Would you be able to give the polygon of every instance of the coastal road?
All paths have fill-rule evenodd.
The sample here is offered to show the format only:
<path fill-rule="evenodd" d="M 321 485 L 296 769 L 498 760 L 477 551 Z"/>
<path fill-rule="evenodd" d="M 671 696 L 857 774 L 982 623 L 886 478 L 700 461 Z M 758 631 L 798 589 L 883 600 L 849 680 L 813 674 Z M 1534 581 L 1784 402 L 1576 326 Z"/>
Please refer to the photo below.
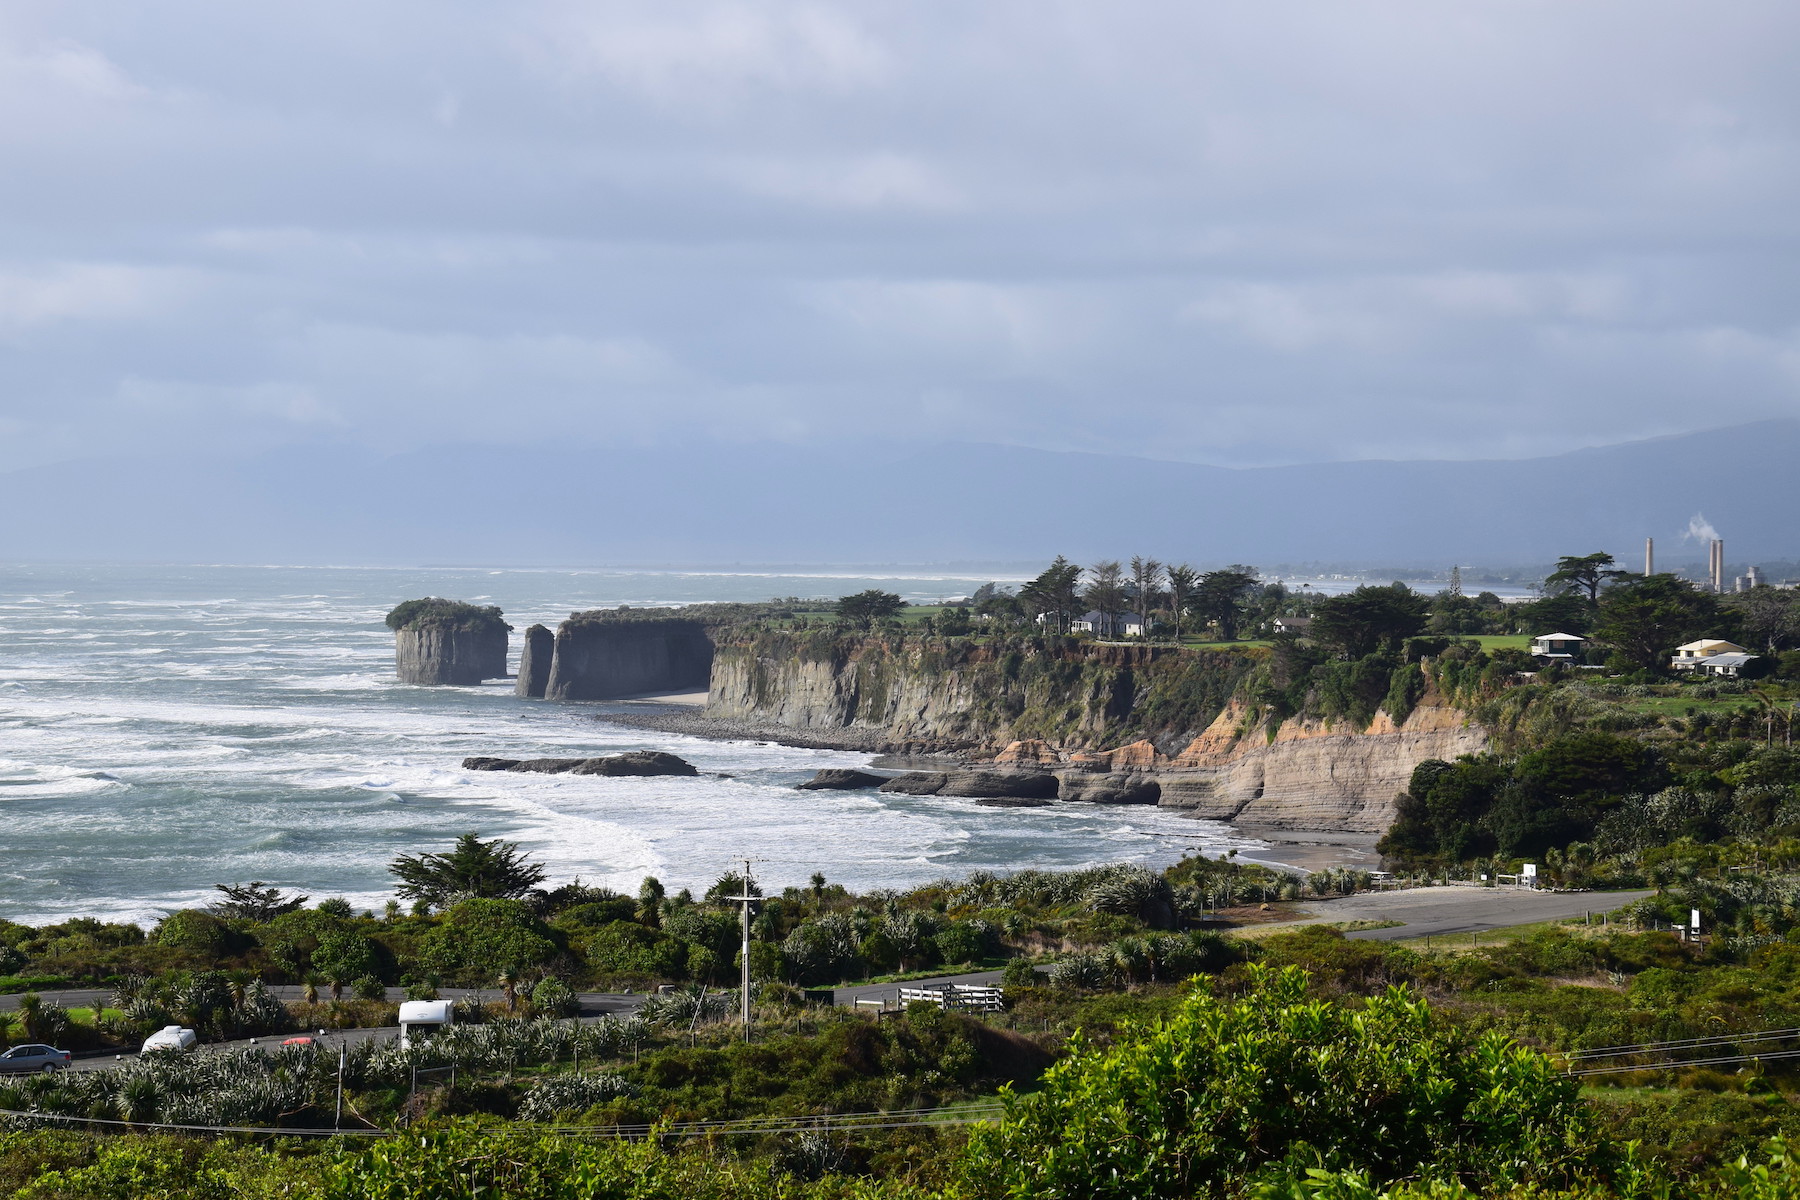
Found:
<path fill-rule="evenodd" d="M 196 1053 L 213 1053 L 256 1046 L 265 1048 L 276 1047 L 288 1036 L 311 1036 L 319 1043 L 333 1047 L 369 1040 L 390 1040 L 398 1036 L 398 1026 L 329 1030 L 322 1033 L 312 1030 L 200 1045 Z M 605 1015 L 633 1013 L 643 1002 L 646 995 L 633 993 L 578 993 L 579 1019 L 589 1022 Z M 66 1007 L 84 1007 L 111 1003 L 111 993 L 103 989 L 74 989 L 39 993 L 46 1003 L 56 1002 Z M 137 1055 L 135 1050 L 77 1054 L 70 1068 L 77 1071 L 105 1069 Z M 439 997 L 454 1000 L 477 995 L 484 1000 L 501 1000 L 499 989 L 441 989 Z M 269 990 L 283 1001 L 298 1001 L 303 997 L 300 986 L 276 985 Z M 18 1008 L 19 995 L 0 996 L 0 1012 Z M 388 989 L 388 1000 L 397 1002 L 406 998 L 402 989 Z"/>
<path fill-rule="evenodd" d="M 1353 939 L 1390 941 L 1482 932 L 1530 923 L 1578 918 L 1589 912 L 1597 917 L 1655 893 L 1648 890 L 1596 892 L 1554 892 L 1523 889 L 1443 886 L 1366 893 L 1307 904 L 1309 922 L 1372 921 L 1398 920 L 1404 924 L 1386 928 L 1354 931 L 1345 935 Z"/>
<path fill-rule="evenodd" d="M 912 980 L 901 983 L 883 983 L 833 989 L 833 1004 L 841 1006 L 854 1006 L 860 1001 L 882 1000 L 888 1008 L 899 1008 L 899 988 L 937 988 L 952 984 L 999 986 L 1003 973 L 998 970 L 985 971 Z"/>
<path fill-rule="evenodd" d="M 646 998 L 640 993 L 582 993 L 577 996 L 583 1016 L 632 1011 Z M 87 989 L 47 990 L 37 993 L 45 1003 L 55 1003 L 65 1007 L 91 1007 L 96 1004 L 113 1005 L 113 993 L 107 989 Z M 438 998 L 458 1001 L 472 996 L 487 1002 L 500 1002 L 504 997 L 499 988 L 471 989 L 446 988 L 438 990 Z M 277 999 L 287 1003 L 298 1003 L 304 999 L 304 989 L 298 985 L 270 985 L 268 990 Z M 15 1011 L 20 1003 L 20 994 L 0 995 L 0 1012 Z M 404 988 L 392 987 L 384 990 L 384 999 L 393 1004 L 406 1000 Z M 321 1001 L 329 998 L 329 991 L 323 987 L 319 991 Z M 351 998 L 346 988 L 345 999 Z"/>

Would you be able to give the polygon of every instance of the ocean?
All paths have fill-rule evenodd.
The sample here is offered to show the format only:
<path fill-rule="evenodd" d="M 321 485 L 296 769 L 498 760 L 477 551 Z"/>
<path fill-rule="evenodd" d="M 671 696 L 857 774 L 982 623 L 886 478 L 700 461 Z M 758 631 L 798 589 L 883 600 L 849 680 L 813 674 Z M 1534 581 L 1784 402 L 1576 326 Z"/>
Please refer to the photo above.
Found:
<path fill-rule="evenodd" d="M 1120 860 L 1163 866 L 1189 852 L 1255 851 L 1261 844 L 1225 826 L 1142 807 L 985 808 L 970 800 L 794 790 L 819 767 L 867 765 L 869 755 L 651 733 L 607 721 L 618 705 L 562 705 L 515 698 L 510 680 L 457 689 L 399 684 L 384 613 L 400 600 L 433 594 L 502 607 L 516 630 L 590 608 L 845 594 L 877 586 L 918 602 L 966 594 L 992 575 L 909 573 L 865 576 L 839 572 L 409 569 L 225 566 L 57 566 L 0 566 L 0 917 L 33 925 L 78 916 L 145 922 L 213 898 L 213 885 L 257 880 L 378 910 L 392 895 L 387 866 L 398 854 L 444 849 L 464 831 L 516 841 L 559 882 L 576 879 L 634 893 L 646 874 L 670 889 L 703 889 L 746 856 L 767 889 L 803 884 L 816 871 L 855 890 L 904 887 L 981 870 L 1064 869 Z M 700 778 L 604 778 L 467 772 L 464 756 L 583 756 L 660 748 L 695 762 Z"/>

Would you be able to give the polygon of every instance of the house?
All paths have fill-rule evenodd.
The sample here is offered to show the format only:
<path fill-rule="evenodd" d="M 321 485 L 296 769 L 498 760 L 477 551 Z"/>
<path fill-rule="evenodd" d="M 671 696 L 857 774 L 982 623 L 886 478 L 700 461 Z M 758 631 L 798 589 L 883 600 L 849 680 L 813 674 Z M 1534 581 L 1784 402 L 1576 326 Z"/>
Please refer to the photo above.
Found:
<path fill-rule="evenodd" d="M 1273 619 L 1273 631 L 1278 634 L 1290 634 L 1302 636 L 1307 635 L 1313 618 L 1304 616 L 1279 616 Z"/>
<path fill-rule="evenodd" d="M 1120 625 L 1121 632 L 1127 637 L 1148 637 L 1153 623 L 1145 620 L 1137 614 L 1129 614 L 1122 618 Z"/>
<path fill-rule="evenodd" d="M 1704 657 L 1692 669 L 1702 674 L 1734 678 L 1740 676 L 1748 665 L 1758 661 L 1760 656 L 1743 652 L 1721 652 Z"/>
<path fill-rule="evenodd" d="M 1671 670 L 1688 671 L 1702 669 L 1708 660 L 1719 655 L 1749 655 L 1745 647 L 1720 639 L 1701 639 L 1677 647 L 1670 664 Z"/>
<path fill-rule="evenodd" d="M 1085 632 L 1104 637 L 1119 636 L 1123 631 L 1123 626 L 1126 618 L 1120 614 L 1107 614 L 1094 610 L 1086 613 L 1071 623 L 1071 631 L 1076 632 Z"/>
<path fill-rule="evenodd" d="M 1537 636 L 1532 639 L 1530 652 L 1533 656 L 1558 661 L 1571 661 L 1585 644 L 1586 640 L 1582 637 L 1558 632 Z"/>

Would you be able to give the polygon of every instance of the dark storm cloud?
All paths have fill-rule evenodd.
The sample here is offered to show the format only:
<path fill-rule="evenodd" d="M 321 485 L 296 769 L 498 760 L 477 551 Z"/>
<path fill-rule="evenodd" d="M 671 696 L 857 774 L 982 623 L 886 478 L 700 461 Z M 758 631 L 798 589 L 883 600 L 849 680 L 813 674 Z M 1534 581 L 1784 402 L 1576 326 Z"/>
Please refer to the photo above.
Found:
<path fill-rule="evenodd" d="M 1229 462 L 1533 453 L 1797 412 L 1800 288 L 1792 251 L 1800 87 L 1786 59 L 1800 16 L 1785 4 L 1565 3 L 732 4 L 658 3 L 9 5 L 0 26 L 0 468 L 119 449 L 240 448 L 325 436 L 393 450 L 455 440 L 831 439 L 901 434 Z"/>

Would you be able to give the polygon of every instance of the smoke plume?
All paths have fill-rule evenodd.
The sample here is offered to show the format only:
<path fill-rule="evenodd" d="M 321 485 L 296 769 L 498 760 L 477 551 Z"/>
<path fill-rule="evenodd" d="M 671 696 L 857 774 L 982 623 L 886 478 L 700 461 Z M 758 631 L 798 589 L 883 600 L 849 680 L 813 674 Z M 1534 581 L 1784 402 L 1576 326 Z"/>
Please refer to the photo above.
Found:
<path fill-rule="evenodd" d="M 1684 540 L 1691 540 L 1708 543 L 1721 537 L 1718 532 L 1702 513 L 1696 513 L 1690 520 L 1686 531 L 1683 536 Z"/>

